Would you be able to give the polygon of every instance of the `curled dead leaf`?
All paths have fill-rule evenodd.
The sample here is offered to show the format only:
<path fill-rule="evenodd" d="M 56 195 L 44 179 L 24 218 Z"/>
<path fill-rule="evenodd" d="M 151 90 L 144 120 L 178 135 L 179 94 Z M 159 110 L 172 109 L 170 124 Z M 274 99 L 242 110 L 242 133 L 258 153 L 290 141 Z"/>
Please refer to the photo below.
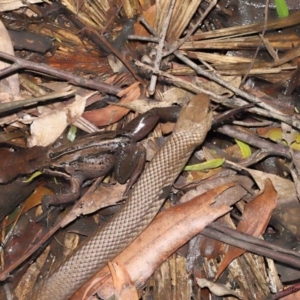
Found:
<path fill-rule="evenodd" d="M 233 295 L 239 299 L 242 299 L 235 291 L 228 288 L 224 285 L 216 283 L 210 281 L 205 278 L 196 278 L 196 281 L 198 285 L 202 288 L 207 287 L 214 295 L 219 296 Z"/>
<path fill-rule="evenodd" d="M 139 299 L 137 291 L 133 283 L 132 282 L 130 277 L 124 265 L 119 264 L 116 262 L 112 263 L 108 263 L 108 266 L 110 270 L 110 272 L 112 276 L 114 288 L 115 291 L 114 294 L 116 300 L 128 299 L 137 300 Z"/>
<path fill-rule="evenodd" d="M 104 126 L 109 125 L 118 121 L 129 112 L 129 109 L 122 107 L 119 105 L 110 105 L 104 108 L 85 112 L 82 116 L 97 126 Z M 135 81 L 135 83 L 128 87 L 118 94 L 119 97 L 123 97 L 118 104 L 123 105 L 139 98 L 140 94 L 139 83 Z"/>
<path fill-rule="evenodd" d="M 81 116 L 83 112 L 85 107 L 86 101 L 89 97 L 95 94 L 97 92 L 93 92 L 84 97 L 78 95 L 75 96 L 75 100 L 72 104 L 67 105 L 62 109 L 47 109 L 44 115 L 41 116 L 33 121 L 30 128 L 31 132 L 31 136 L 28 140 L 28 146 L 31 147 L 36 146 L 36 145 L 45 147 L 53 143 L 63 133 L 67 126 L 76 120 Z"/>
<path fill-rule="evenodd" d="M 239 223 L 236 230 L 253 236 L 258 237 L 264 232 L 268 224 L 271 217 L 272 211 L 276 208 L 277 204 L 278 195 L 270 179 L 266 179 L 264 191 L 251 201 L 245 205 L 245 207 L 242 220 Z M 217 272 L 215 276 L 215 280 L 216 280 L 232 260 L 246 252 L 246 250 L 229 245 L 227 252 L 221 263 Z"/>
<path fill-rule="evenodd" d="M 203 194 L 186 203 L 171 208 L 159 214 L 146 230 L 128 247 L 112 261 L 122 264 L 126 267 L 128 273 L 134 282 L 136 286 L 146 281 L 147 279 L 164 260 L 214 220 L 230 211 L 230 207 L 226 205 L 215 206 L 211 206 L 217 196 L 228 188 L 233 184 L 226 184 Z M 88 283 L 73 296 L 74 300 L 86 295 L 85 290 L 89 288 L 89 295 L 94 294 L 98 288 L 99 297 L 106 299 L 110 297 L 113 293 L 112 283 L 111 279 L 108 275 L 109 271 L 107 267 L 105 267 L 89 281 L 94 285 L 93 289 Z"/>

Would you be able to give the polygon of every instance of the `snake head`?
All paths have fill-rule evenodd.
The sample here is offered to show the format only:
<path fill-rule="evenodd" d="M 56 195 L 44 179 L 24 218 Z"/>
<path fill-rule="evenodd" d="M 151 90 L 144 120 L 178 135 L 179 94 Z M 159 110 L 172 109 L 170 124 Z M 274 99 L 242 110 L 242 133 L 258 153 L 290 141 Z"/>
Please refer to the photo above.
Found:
<path fill-rule="evenodd" d="M 188 133 L 191 132 L 195 133 L 196 132 L 202 133 L 206 133 L 210 130 L 212 122 L 212 113 L 210 109 L 210 101 L 208 96 L 204 94 L 198 94 L 190 100 L 188 104 L 183 108 L 180 114 L 180 117 L 174 129 L 174 132 L 180 132 L 184 131 Z"/>

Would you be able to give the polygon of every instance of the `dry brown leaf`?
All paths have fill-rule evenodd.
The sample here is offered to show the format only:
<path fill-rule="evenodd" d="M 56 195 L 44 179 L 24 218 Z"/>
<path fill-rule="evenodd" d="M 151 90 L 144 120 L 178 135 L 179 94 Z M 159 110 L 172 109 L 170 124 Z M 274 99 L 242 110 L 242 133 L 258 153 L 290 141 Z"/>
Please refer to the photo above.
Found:
<path fill-rule="evenodd" d="M 139 4 L 138 0 L 121 0 L 122 5 L 126 15 L 127 19 L 134 18 L 134 16 L 139 15 L 141 13 L 139 9 Z"/>
<path fill-rule="evenodd" d="M 217 259 L 215 258 L 219 255 L 223 255 L 227 252 L 228 246 L 228 245 L 220 241 L 204 236 L 201 239 L 200 248 L 200 252 L 201 256 L 207 258 L 208 260 L 213 259 Z M 227 226 L 229 225 L 227 224 L 232 224 L 232 220 L 229 214 L 226 214 L 217 220 L 216 223 L 220 225 Z"/>
<path fill-rule="evenodd" d="M 226 214 L 230 209 L 228 205 L 214 206 L 210 205 L 218 195 L 233 185 L 231 184 L 226 184 L 197 197 L 189 202 L 173 207 L 159 214 L 146 230 L 128 247 L 118 256 L 113 260 L 125 266 L 131 278 L 137 286 L 141 283 L 145 282 L 148 278 L 162 262 L 176 250 L 198 233 L 206 226 L 222 215 Z M 112 295 L 113 291 L 110 278 L 107 282 L 108 267 L 105 267 L 96 275 L 90 280 L 96 286 L 88 292 L 91 296 L 99 288 L 100 297 L 107 298 Z M 85 293 L 85 289 L 90 287 L 89 283 L 74 295 L 73 300 L 81 297 Z M 105 283 L 101 282 L 104 277 Z"/>
<path fill-rule="evenodd" d="M 285 199 L 290 198 L 296 198 L 296 191 L 294 183 L 291 181 L 278 176 L 272 174 L 266 173 L 256 170 L 247 169 L 248 171 L 252 176 L 259 187 L 261 189 L 265 188 L 264 187 L 264 183 L 266 179 L 270 179 L 272 182 L 275 187 L 276 185 L 276 190 L 278 193 L 279 202 L 284 202 Z"/>
<path fill-rule="evenodd" d="M 7 226 L 11 224 L 17 220 L 20 216 L 28 211 L 32 208 L 41 204 L 42 197 L 46 195 L 51 195 L 55 194 L 49 189 L 43 186 L 38 186 L 30 196 L 25 200 L 24 204 L 21 208 L 20 212 L 14 217 L 9 220 L 9 222 L 7 222 L 5 226 Z"/>
<path fill-rule="evenodd" d="M 163 137 L 157 138 L 152 136 L 152 137 L 147 138 L 147 139 L 142 141 L 141 144 L 146 150 L 146 159 L 147 161 L 151 161 L 156 153 L 161 148 L 164 143 L 166 139 Z"/>
<path fill-rule="evenodd" d="M 108 266 L 112 277 L 114 289 L 114 298 L 117 300 L 124 300 L 128 299 L 137 300 L 139 299 L 137 291 L 133 283 L 132 282 L 130 277 L 124 266 L 116 262 L 112 263 L 108 262 Z"/>
<path fill-rule="evenodd" d="M 19 97 L 20 90 L 18 74 L 14 74 L 5 78 L 2 78 L 0 82 L 0 91 L 1 93 L 6 94 L 10 97 L 10 101 L 14 99 Z M 1 39 L 0 47 L 0 51 L 2 51 L 8 54 L 13 55 L 14 55 L 14 52 L 12 43 L 9 35 L 4 25 L 0 19 L 0 41 Z M 3 61 L 0 61 L 0 69 L 3 69 L 9 66 L 11 65 Z M 1 96 L 1 102 L 3 102 L 3 98 Z M 0 5 L 0 10 L 1 8 L 1 3 Z M 0 95 L 3 96 L 5 95 Z"/>
<path fill-rule="evenodd" d="M 214 168 L 216 169 L 211 169 L 203 171 L 190 171 L 183 175 L 180 175 L 173 186 L 177 189 L 181 189 L 192 184 L 195 184 L 204 180 L 210 178 L 215 175 L 219 173 L 221 168 Z"/>
<path fill-rule="evenodd" d="M 258 237 L 264 232 L 269 222 L 272 212 L 276 208 L 277 204 L 278 195 L 270 179 L 266 179 L 265 184 L 265 188 L 263 192 L 245 206 L 242 218 L 237 227 L 236 230 L 253 236 Z M 215 276 L 215 280 L 216 280 L 232 260 L 239 256 L 243 254 L 246 250 L 229 245 L 228 250 L 223 259 L 216 275 Z"/>
<path fill-rule="evenodd" d="M 45 147 L 54 142 L 64 131 L 68 124 L 67 119 L 67 114 L 63 111 L 54 111 L 49 113 L 34 120 L 30 128 L 31 133 L 31 137 L 28 138 L 28 146 L 31 147 L 36 146 L 36 145 Z"/>
<path fill-rule="evenodd" d="M 300 290 L 295 290 L 295 287 L 291 286 L 289 287 L 285 287 L 285 289 L 294 289 L 295 292 L 279 299 L 283 300 L 299 300 L 300 298 Z"/>
<path fill-rule="evenodd" d="M 205 278 L 196 278 L 196 281 L 198 285 L 202 288 L 207 287 L 214 295 L 219 296 L 233 295 L 239 299 L 242 299 L 235 291 L 230 289 L 224 285 L 212 282 Z"/>
<path fill-rule="evenodd" d="M 115 186 L 109 185 L 100 185 L 94 192 L 90 194 L 84 199 L 79 207 L 72 211 L 72 216 L 86 215 L 94 212 L 100 209 L 105 207 L 114 205 L 123 198 L 124 193 L 126 189 L 126 185 L 122 185 L 117 183 Z"/>
<path fill-rule="evenodd" d="M 245 196 L 254 184 L 252 180 L 249 177 L 231 174 L 232 175 L 221 177 L 217 177 L 205 182 L 201 182 L 196 188 L 191 189 L 187 192 L 180 198 L 179 203 L 183 203 L 188 201 L 195 197 L 204 193 L 214 188 L 225 184 L 234 182 L 235 184 L 234 186 L 228 189 L 216 198 L 216 205 L 221 204 L 226 204 L 230 206 L 238 202 L 241 198 Z"/>
<path fill-rule="evenodd" d="M 201 88 L 209 90 L 219 95 L 226 95 L 227 97 L 231 97 L 234 93 L 228 89 L 212 81 L 202 82 L 204 81 L 202 81 L 198 83 L 201 85 Z M 241 76 L 219 76 L 224 80 L 231 84 L 233 86 L 239 88 L 239 87 L 241 83 Z"/>
<path fill-rule="evenodd" d="M 145 11 L 151 7 L 151 2 L 153 1 L 149 0 L 139 0 L 139 2 L 143 10 L 144 11 Z"/>
<path fill-rule="evenodd" d="M 162 98 L 164 98 L 160 101 L 150 100 L 152 101 L 150 101 L 146 99 L 138 99 L 126 104 L 122 106 L 139 113 L 141 114 L 146 112 L 151 109 L 157 107 L 155 108 L 164 107 L 168 107 L 175 103 L 181 106 L 185 105 L 193 96 L 193 94 L 179 88 L 170 88 L 170 89 L 163 93 Z"/>
<path fill-rule="evenodd" d="M 30 299 L 30 295 L 32 291 L 32 289 L 37 279 L 40 274 L 40 270 L 42 269 L 46 262 L 47 261 L 50 250 L 50 246 L 48 246 L 37 259 L 34 263 L 32 263 L 20 280 L 18 283 L 17 287 L 14 288 L 15 296 L 16 296 L 18 300 L 25 300 Z"/>
<path fill-rule="evenodd" d="M 147 20 L 148 23 L 153 29 L 154 25 L 156 16 L 156 5 L 153 5 L 147 9 L 142 15 L 145 20 Z M 137 35 L 144 36 L 148 36 L 150 35 L 148 31 L 140 22 L 136 22 L 134 25 L 134 34 Z"/>
<path fill-rule="evenodd" d="M 284 203 L 286 199 L 295 199 L 297 198 L 295 186 L 293 182 L 287 179 L 268 173 L 263 172 L 258 170 L 254 170 L 249 168 L 242 167 L 241 165 L 237 165 L 239 169 L 245 170 L 246 171 L 251 174 L 251 175 L 260 189 L 263 190 L 264 188 L 265 181 L 266 179 L 270 179 L 275 187 L 278 194 L 279 202 L 280 203 Z M 236 164 L 231 162 L 232 166 Z"/>
<path fill-rule="evenodd" d="M 23 209 L 23 213 L 27 212 L 27 211 L 36 206 L 40 204 L 41 204 L 41 199 L 46 195 L 51 195 L 55 194 L 51 190 L 44 186 L 40 185 L 35 190 L 27 199 L 24 203 Z"/>
<path fill-rule="evenodd" d="M 120 106 L 114 105 L 110 105 L 104 108 L 91 111 L 88 111 L 83 114 L 83 117 L 97 126 L 104 126 L 109 125 L 118 121 L 129 112 L 129 109 Z M 135 83 L 128 87 L 118 94 L 119 97 L 123 97 L 118 104 L 124 105 L 135 100 L 139 98 L 140 94 L 139 83 L 135 81 Z"/>
<path fill-rule="evenodd" d="M 111 69 L 112 70 L 114 74 L 119 73 L 121 73 L 126 68 L 122 62 L 113 54 L 111 54 L 107 56 L 107 60 Z"/>
<path fill-rule="evenodd" d="M 0 4 L 0 12 L 8 11 L 17 9 L 21 7 L 27 6 L 26 2 L 21 0 L 6 0 L 4 1 L 2 0 Z M 31 4 L 43 2 L 43 0 L 27 0 L 27 2 Z"/>
<path fill-rule="evenodd" d="M 201 0 L 196 0 L 192 1 L 188 0 L 183 0 L 179 1 L 176 1 L 168 29 L 167 38 L 168 41 L 171 42 L 178 39 L 181 35 L 183 31 L 187 26 L 194 15 L 200 4 Z M 157 7 L 157 11 L 155 28 L 157 33 L 160 33 L 162 28 L 165 17 L 169 10 L 171 0 L 157 0 L 156 3 Z M 184 9 L 184 14 L 183 12 Z"/>
<path fill-rule="evenodd" d="M 75 100 L 72 104 L 67 105 L 62 109 L 48 109 L 44 108 L 45 114 L 41 116 L 33 121 L 30 128 L 31 132 L 31 136 L 28 140 L 28 147 L 38 146 L 42 146 L 46 147 L 56 141 L 58 137 L 62 134 L 68 125 L 72 123 L 79 118 L 82 114 L 85 108 L 86 100 L 97 92 L 93 92 L 86 95 L 88 96 L 82 97 L 79 95 L 75 95 Z"/>

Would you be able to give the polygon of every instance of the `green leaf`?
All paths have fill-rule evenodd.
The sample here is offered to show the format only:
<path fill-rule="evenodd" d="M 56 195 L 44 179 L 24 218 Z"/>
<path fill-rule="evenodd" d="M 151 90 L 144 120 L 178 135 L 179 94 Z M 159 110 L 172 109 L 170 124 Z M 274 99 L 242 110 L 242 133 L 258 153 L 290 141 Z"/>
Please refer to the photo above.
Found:
<path fill-rule="evenodd" d="M 186 171 L 201 171 L 209 169 L 213 169 L 219 167 L 224 163 L 225 159 L 226 158 L 220 158 L 216 159 L 213 159 L 206 162 L 192 165 L 187 166 L 183 169 Z"/>
<path fill-rule="evenodd" d="M 243 142 L 236 139 L 237 140 L 235 140 L 238 146 L 239 147 L 242 154 L 243 158 L 246 158 L 250 156 L 251 154 L 251 149 L 249 145 Z"/>
<path fill-rule="evenodd" d="M 289 9 L 287 5 L 285 0 L 274 0 L 277 13 L 280 18 L 283 18 L 289 16 Z"/>
<path fill-rule="evenodd" d="M 34 179 L 42 174 L 42 172 L 41 171 L 37 171 L 35 172 L 27 179 L 22 182 L 27 183 L 28 183 L 32 181 Z"/>
<path fill-rule="evenodd" d="M 73 125 L 71 125 L 68 132 L 67 137 L 70 142 L 74 142 L 74 141 L 76 137 L 77 127 Z"/>

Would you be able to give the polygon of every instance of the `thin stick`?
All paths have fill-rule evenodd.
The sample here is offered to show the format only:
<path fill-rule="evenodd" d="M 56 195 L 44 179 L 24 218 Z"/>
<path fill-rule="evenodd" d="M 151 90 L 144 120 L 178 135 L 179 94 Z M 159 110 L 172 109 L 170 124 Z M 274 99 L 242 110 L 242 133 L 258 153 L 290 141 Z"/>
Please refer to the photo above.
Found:
<path fill-rule="evenodd" d="M 68 72 L 56 69 L 49 66 L 41 63 L 37 63 L 13 56 L 1 51 L 0 52 L 0 58 L 14 63 L 13 65 L 6 68 L 0 71 L 0 78 L 1 78 L 16 71 L 16 70 L 25 69 L 53 76 L 67 81 L 75 85 L 88 88 L 94 89 L 103 92 L 111 94 L 116 95 L 122 90 L 120 87 L 113 86 L 105 83 L 77 76 Z"/>
<path fill-rule="evenodd" d="M 163 55 L 163 50 L 165 43 L 165 39 L 169 25 L 174 7 L 175 5 L 175 0 L 171 0 L 171 1 L 168 13 L 164 21 L 162 28 L 156 53 L 156 57 L 154 63 L 154 67 L 155 71 L 159 70 L 159 69 Z M 152 74 L 148 91 L 150 95 L 153 95 L 155 91 L 157 79 L 157 74 L 153 73 L 155 74 Z"/>
<path fill-rule="evenodd" d="M 130 35 L 129 34 L 128 39 L 132 40 L 147 41 L 145 42 L 158 43 L 159 41 L 159 39 L 154 37 L 143 36 L 135 35 Z"/>
<path fill-rule="evenodd" d="M 141 17 L 140 15 L 139 20 L 145 27 L 149 32 L 149 33 L 158 38 L 157 34 L 152 27 L 142 15 Z"/>
<path fill-rule="evenodd" d="M 214 93 L 211 91 L 201 87 L 189 82 L 183 80 L 165 72 L 158 70 L 157 73 L 158 75 L 163 76 L 169 79 L 174 85 L 179 86 L 192 92 L 197 93 L 204 93 L 208 95 L 216 102 L 221 103 L 226 106 L 233 107 L 242 106 L 248 103 L 240 98 L 235 97 L 231 98 L 224 97 Z M 257 107 L 252 107 L 254 108 L 249 108 L 249 112 L 263 116 L 273 118 L 291 125 L 295 127 L 300 129 L 300 121 L 294 116 L 279 114 L 270 111 L 270 110 Z M 140 62 L 136 62 L 136 65 L 150 71 L 154 72 L 154 68 L 148 65 L 144 64 Z"/>
<path fill-rule="evenodd" d="M 160 70 L 156 70 L 152 67 L 148 65 L 138 61 L 134 63 L 140 67 L 148 71 L 154 72 L 158 75 L 163 76 L 169 79 L 174 85 L 179 86 L 188 90 L 192 92 L 199 93 L 204 93 L 208 95 L 218 102 L 222 102 L 224 99 L 224 97 L 214 93 L 209 90 L 206 89 L 196 85 L 190 82 L 188 82 L 180 78 Z"/>
<path fill-rule="evenodd" d="M 215 6 L 216 5 L 218 0 L 213 0 L 210 4 L 209 6 L 203 13 L 200 17 L 198 21 L 192 26 L 191 27 L 183 38 L 169 47 L 171 48 L 166 52 L 164 53 L 164 57 L 169 55 L 175 51 L 179 49 L 196 30 L 210 12 Z"/>
<path fill-rule="evenodd" d="M 216 229 L 208 226 L 200 232 L 201 234 L 206 236 L 226 243 L 246 250 L 257 254 L 271 258 L 275 260 L 283 262 L 288 264 L 294 266 L 300 267 L 300 261 L 298 257 L 283 253 L 277 251 L 263 246 L 246 242 L 235 238 L 226 234 L 222 233 Z"/>
<path fill-rule="evenodd" d="M 247 78 L 255 62 L 257 56 L 261 47 L 262 43 L 262 39 L 261 39 L 259 44 L 256 50 L 251 63 L 250 64 L 246 72 L 246 73 L 242 79 L 241 84 L 243 84 Z M 269 0 L 266 0 L 265 8 L 264 13 L 265 13 L 264 24 L 262 32 L 262 37 L 264 37 L 267 28 L 268 14 Z"/>
<path fill-rule="evenodd" d="M 232 85 L 216 74 L 207 71 L 203 69 L 188 58 L 180 51 L 176 50 L 173 54 L 179 59 L 196 71 L 197 74 L 205 77 L 217 83 L 233 92 L 237 95 L 251 102 L 256 104 L 271 113 L 276 114 L 276 118 L 280 118 L 282 120 L 287 118 L 280 111 L 278 111 L 272 106 L 262 101 L 257 97 L 253 95 L 247 93 Z M 156 33 L 147 22 L 143 21 L 143 24 L 147 23 L 147 29 L 155 36 L 153 37 L 158 37 Z M 292 125 L 300 129 L 300 121 L 294 120 Z M 171 46 L 165 41 L 165 48 L 170 49 Z"/>

